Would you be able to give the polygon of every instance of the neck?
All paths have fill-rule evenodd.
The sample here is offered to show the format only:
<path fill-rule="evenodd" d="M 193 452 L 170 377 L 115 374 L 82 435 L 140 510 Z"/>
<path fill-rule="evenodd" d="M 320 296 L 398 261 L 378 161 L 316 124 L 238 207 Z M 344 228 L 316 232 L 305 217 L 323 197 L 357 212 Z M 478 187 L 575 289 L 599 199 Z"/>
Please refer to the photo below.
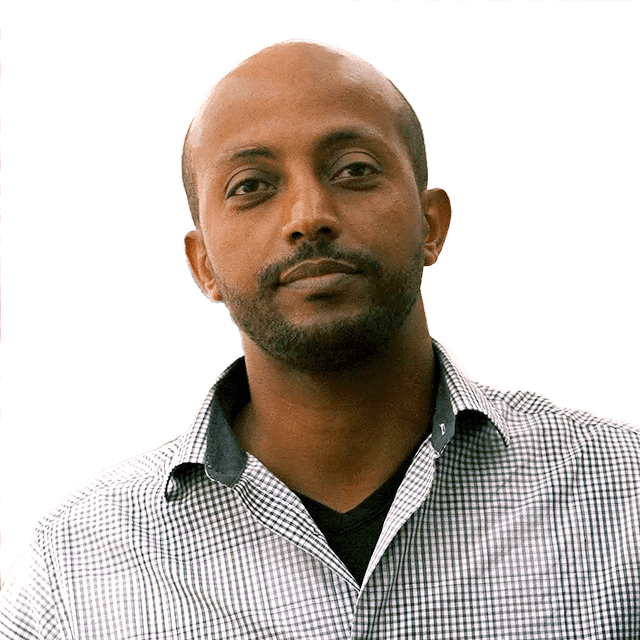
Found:
<path fill-rule="evenodd" d="M 341 512 L 352 509 L 385 482 L 402 463 L 427 433 L 432 418 L 434 401 L 434 356 L 422 305 L 418 303 L 402 329 L 378 354 L 352 368 L 332 373 L 300 371 L 283 365 L 247 339 L 244 344 L 251 400 L 234 425 L 235 432 L 243 446 L 292 489 Z"/>

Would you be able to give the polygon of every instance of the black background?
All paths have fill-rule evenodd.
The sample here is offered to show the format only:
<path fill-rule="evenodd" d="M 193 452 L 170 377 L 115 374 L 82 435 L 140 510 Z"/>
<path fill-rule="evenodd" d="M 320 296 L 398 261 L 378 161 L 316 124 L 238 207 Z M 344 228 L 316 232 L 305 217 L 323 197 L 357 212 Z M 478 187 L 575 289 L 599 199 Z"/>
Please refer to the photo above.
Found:
<path fill-rule="evenodd" d="M 8 33 L 5 10 L 5 49 L 17 53 L 5 129 L 11 151 L 5 151 L 5 211 L 13 270 L 8 352 L 9 410 L 4 422 L 3 575 L 27 544 L 37 517 L 60 502 L 78 483 L 99 470 L 177 438 L 185 430 L 213 379 L 240 351 L 239 335 L 222 306 L 208 304 L 192 281 L 182 251 L 182 236 L 191 226 L 179 178 L 180 147 L 188 123 L 210 84 L 233 63 L 266 43 L 289 37 L 307 37 L 342 46 L 368 59 L 397 83 L 418 112 L 426 133 L 431 185 L 446 187 L 454 207 L 452 227 L 438 266 L 426 270 L 423 291 L 432 335 L 451 346 L 476 380 L 501 389 L 534 389 L 558 404 L 638 422 L 636 302 L 637 136 L 631 110 L 631 53 L 624 37 L 611 37 L 604 47 L 598 38 L 605 16 L 582 17 L 581 35 L 556 21 L 472 12 L 461 22 L 435 8 L 422 16 L 403 3 L 364 21 L 362 12 L 342 18 L 339 30 L 320 20 L 356 4 L 316 3 L 310 6 L 319 17 L 291 29 L 274 27 L 289 15 L 286 3 L 270 3 L 270 12 L 249 3 L 226 3 L 226 11 L 203 11 L 207 3 L 6 3 L 31 7 Z"/>

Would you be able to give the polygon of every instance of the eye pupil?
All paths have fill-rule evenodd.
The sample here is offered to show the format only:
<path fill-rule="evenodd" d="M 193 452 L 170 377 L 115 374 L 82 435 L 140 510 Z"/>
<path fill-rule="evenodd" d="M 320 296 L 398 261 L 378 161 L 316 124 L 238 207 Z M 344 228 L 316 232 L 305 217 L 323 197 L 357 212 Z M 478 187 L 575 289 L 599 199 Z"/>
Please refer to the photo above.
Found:
<path fill-rule="evenodd" d="M 367 170 L 367 166 L 362 163 L 358 163 L 351 166 L 350 169 L 351 174 L 357 176 L 362 176 Z"/>
<path fill-rule="evenodd" d="M 240 188 L 245 194 L 251 192 L 256 191 L 258 187 L 259 181 L 255 179 L 251 179 L 243 182 Z"/>

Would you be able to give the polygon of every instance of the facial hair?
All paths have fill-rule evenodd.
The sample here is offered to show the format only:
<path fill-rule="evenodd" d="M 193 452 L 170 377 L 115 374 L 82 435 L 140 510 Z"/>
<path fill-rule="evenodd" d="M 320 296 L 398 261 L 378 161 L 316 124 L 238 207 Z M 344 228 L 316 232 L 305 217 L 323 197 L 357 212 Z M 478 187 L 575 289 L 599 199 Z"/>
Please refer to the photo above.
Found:
<path fill-rule="evenodd" d="M 292 258 L 267 267 L 259 274 L 257 294 L 252 297 L 240 295 L 216 275 L 216 280 L 232 319 L 239 329 L 263 350 L 287 366 L 310 372 L 329 372 L 347 369 L 359 365 L 380 351 L 401 328 L 419 298 L 423 267 L 422 246 L 417 247 L 411 261 L 402 271 L 395 273 L 385 271 L 378 261 L 366 253 L 345 251 L 336 248 L 329 239 L 301 244 Z M 280 311 L 274 301 L 281 273 L 304 259 L 327 258 L 351 263 L 366 278 L 369 285 L 362 313 L 353 318 L 335 320 L 330 324 L 300 327 L 287 320 Z"/>

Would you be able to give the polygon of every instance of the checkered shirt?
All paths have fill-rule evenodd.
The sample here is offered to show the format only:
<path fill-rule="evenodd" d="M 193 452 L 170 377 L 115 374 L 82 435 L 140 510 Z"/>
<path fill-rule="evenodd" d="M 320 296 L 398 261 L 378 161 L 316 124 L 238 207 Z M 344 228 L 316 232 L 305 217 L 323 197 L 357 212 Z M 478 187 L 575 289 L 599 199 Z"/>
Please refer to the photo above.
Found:
<path fill-rule="evenodd" d="M 442 373 L 433 431 L 415 455 L 389 511 L 361 587 L 331 549 L 297 496 L 252 456 L 241 450 L 228 425 L 229 412 L 247 393 L 243 363 L 232 366 L 209 395 L 192 428 L 174 442 L 108 470 L 87 483 L 39 523 L 29 551 L 15 565 L 0 594 L 0 637 L 9 639 L 86 640 L 285 639 L 289 640 L 388 639 L 640 639 L 640 430 L 624 423 L 601 420 L 583 412 L 561 409 L 534 393 L 496 391 L 466 379 L 436 342 Z"/>

